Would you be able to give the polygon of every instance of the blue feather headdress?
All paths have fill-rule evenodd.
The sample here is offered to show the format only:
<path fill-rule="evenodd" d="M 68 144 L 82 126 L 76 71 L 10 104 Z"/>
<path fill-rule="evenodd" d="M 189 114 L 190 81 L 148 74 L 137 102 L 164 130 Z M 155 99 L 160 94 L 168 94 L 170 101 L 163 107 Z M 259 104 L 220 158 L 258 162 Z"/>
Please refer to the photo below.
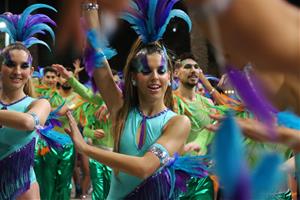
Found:
<path fill-rule="evenodd" d="M 130 6 L 124 14 L 120 17 L 130 23 L 132 27 L 141 38 L 144 44 L 152 43 L 161 39 L 166 30 L 168 24 L 173 17 L 178 17 L 182 19 L 186 22 L 188 26 L 190 31 L 192 26 L 192 22 L 187 14 L 181 10 L 177 9 L 172 9 L 175 3 L 180 0 L 134 0 L 130 2 Z"/>
<path fill-rule="evenodd" d="M 48 24 L 55 26 L 57 24 L 47 16 L 42 14 L 29 15 L 34 11 L 41 8 L 45 8 L 50 9 L 56 12 L 58 11 L 54 8 L 45 4 L 34 4 L 25 9 L 22 14 L 18 15 L 13 14 L 8 12 L 0 15 L 0 22 L 4 22 L 7 26 L 0 29 L 1 32 L 6 32 L 10 37 L 10 43 L 21 42 L 28 48 L 35 44 L 41 44 L 45 46 L 50 50 L 48 44 L 41 40 L 40 40 L 33 36 L 38 33 L 45 34 L 46 32 L 50 33 L 53 40 L 56 38 L 52 29 Z"/>

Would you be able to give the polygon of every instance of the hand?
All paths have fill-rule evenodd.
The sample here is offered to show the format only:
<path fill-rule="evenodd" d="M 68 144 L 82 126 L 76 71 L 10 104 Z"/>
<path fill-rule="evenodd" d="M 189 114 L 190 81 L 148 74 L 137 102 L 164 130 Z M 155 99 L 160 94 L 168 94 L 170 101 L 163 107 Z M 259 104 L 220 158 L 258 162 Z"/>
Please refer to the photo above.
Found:
<path fill-rule="evenodd" d="M 247 118 L 247 119 L 236 118 L 236 120 L 242 131 L 245 136 L 250 138 L 256 141 L 262 142 L 266 142 L 279 143 L 286 145 L 292 149 L 296 152 L 300 152 L 300 131 L 284 127 L 274 126 L 275 138 L 270 134 L 268 128 L 262 123 L 261 122 L 254 119 Z M 215 124 L 206 126 L 207 129 L 211 131 L 217 131 L 219 127 L 219 123 Z M 210 115 L 212 118 L 219 121 L 223 119 L 224 118 L 220 115 Z"/>
<path fill-rule="evenodd" d="M 84 153 L 87 146 L 87 145 L 82 136 L 78 128 L 77 123 L 72 115 L 70 111 L 69 110 L 66 114 L 66 116 L 69 122 L 70 130 L 69 128 L 65 128 L 65 132 L 70 135 L 71 139 L 72 139 L 76 149 L 79 153 Z"/>
<path fill-rule="evenodd" d="M 238 123 L 242 130 L 245 136 L 257 141 L 264 142 L 280 143 L 286 145 L 290 148 L 294 150 L 296 152 L 300 152 L 300 131 L 284 127 L 276 126 L 274 127 L 275 137 L 275 138 L 268 132 L 268 128 L 262 123 L 259 121 L 252 119 L 238 119 Z"/>
<path fill-rule="evenodd" d="M 199 145 L 195 142 L 191 142 L 189 143 L 184 146 L 184 150 L 186 153 L 191 152 L 195 152 L 199 153 L 201 149 Z"/>
<path fill-rule="evenodd" d="M 109 113 L 106 105 L 102 105 L 95 113 L 95 117 L 100 121 L 105 121 L 109 119 L 110 115 L 110 113 Z"/>
<path fill-rule="evenodd" d="M 105 137 L 105 133 L 103 129 L 97 129 L 94 131 L 94 135 L 96 139 L 101 139 Z"/>
<path fill-rule="evenodd" d="M 67 79 L 67 80 L 71 78 L 73 73 L 72 72 L 67 70 L 63 65 L 57 64 L 53 64 L 52 67 L 53 68 L 59 73 L 60 73 L 63 78 Z"/>
<path fill-rule="evenodd" d="M 81 61 L 80 63 L 80 59 L 76 59 L 73 63 L 74 69 L 75 67 L 74 71 L 74 75 L 77 76 L 78 76 L 78 74 L 85 68 L 81 67 L 80 68 Z"/>

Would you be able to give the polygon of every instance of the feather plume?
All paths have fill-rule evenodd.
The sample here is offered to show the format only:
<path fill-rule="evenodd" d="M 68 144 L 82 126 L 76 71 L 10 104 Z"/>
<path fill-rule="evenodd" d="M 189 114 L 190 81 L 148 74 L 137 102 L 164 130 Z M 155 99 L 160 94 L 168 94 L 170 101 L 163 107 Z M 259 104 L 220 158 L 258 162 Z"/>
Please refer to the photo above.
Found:
<path fill-rule="evenodd" d="M 172 10 L 174 4 L 180 0 L 135 0 L 130 2 L 130 6 L 126 12 L 124 12 L 121 18 L 130 23 L 132 27 L 141 38 L 144 43 L 149 43 L 160 40 L 165 32 L 168 24 L 172 18 L 177 17 L 181 18 L 186 22 L 188 26 L 190 32 L 192 25 L 191 20 L 187 14 L 181 10 L 176 9 Z"/>
<path fill-rule="evenodd" d="M 18 41 L 23 43 L 27 48 L 35 44 L 40 44 L 46 46 L 50 50 L 48 44 L 41 40 L 40 40 L 33 36 L 38 33 L 43 34 L 47 31 L 51 36 L 53 40 L 55 40 L 55 36 L 53 31 L 51 27 L 46 24 L 56 25 L 56 23 L 47 16 L 43 14 L 39 14 L 31 15 L 32 12 L 38 9 L 45 8 L 52 10 L 57 12 L 55 8 L 45 4 L 34 4 L 25 9 L 21 15 L 15 15 L 11 13 L 5 13 L 0 16 L 0 21 L 5 23 L 6 27 L 0 29 L 1 32 L 5 32 L 9 34 L 11 43 L 14 43 Z"/>

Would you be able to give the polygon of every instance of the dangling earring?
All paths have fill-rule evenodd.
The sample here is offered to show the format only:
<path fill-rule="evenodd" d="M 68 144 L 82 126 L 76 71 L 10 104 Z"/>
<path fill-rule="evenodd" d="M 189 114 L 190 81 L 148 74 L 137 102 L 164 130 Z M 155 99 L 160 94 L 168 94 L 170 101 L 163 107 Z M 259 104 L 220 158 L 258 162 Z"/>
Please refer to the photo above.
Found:
<path fill-rule="evenodd" d="M 172 86 L 171 81 L 170 83 L 169 81 L 168 86 Z"/>
<path fill-rule="evenodd" d="M 132 85 L 135 86 L 136 86 L 136 80 L 132 80 L 134 79 L 130 80 L 132 81 Z"/>

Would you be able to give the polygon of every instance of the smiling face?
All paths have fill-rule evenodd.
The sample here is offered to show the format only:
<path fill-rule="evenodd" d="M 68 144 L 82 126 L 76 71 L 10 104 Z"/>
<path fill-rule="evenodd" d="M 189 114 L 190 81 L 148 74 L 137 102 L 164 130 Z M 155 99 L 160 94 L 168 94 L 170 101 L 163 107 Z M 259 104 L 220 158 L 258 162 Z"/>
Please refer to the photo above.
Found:
<path fill-rule="evenodd" d="M 192 59 L 186 59 L 181 62 L 181 66 L 177 71 L 177 75 L 181 83 L 182 84 L 190 88 L 194 88 L 197 84 L 199 80 L 199 74 L 201 70 L 197 62 Z"/>
<path fill-rule="evenodd" d="M 33 67 L 31 67 L 31 58 L 26 51 L 17 49 L 13 49 L 9 51 L 7 55 L 4 59 L 1 69 L 3 88 L 7 88 L 8 90 L 6 91 L 10 91 L 23 90 L 25 84 L 27 83 L 33 72 Z"/>
<path fill-rule="evenodd" d="M 51 71 L 48 71 L 48 73 L 47 71 L 43 77 L 43 83 L 48 86 L 52 88 L 55 88 L 58 81 L 58 78 L 56 73 Z"/>
<path fill-rule="evenodd" d="M 138 92 L 140 98 L 150 100 L 163 100 L 167 89 L 170 82 L 170 74 L 167 67 L 167 60 L 164 54 L 157 52 L 153 52 L 155 53 L 142 55 L 138 57 L 135 67 L 136 71 L 133 76 L 133 80 L 136 80 L 136 85 Z"/>

